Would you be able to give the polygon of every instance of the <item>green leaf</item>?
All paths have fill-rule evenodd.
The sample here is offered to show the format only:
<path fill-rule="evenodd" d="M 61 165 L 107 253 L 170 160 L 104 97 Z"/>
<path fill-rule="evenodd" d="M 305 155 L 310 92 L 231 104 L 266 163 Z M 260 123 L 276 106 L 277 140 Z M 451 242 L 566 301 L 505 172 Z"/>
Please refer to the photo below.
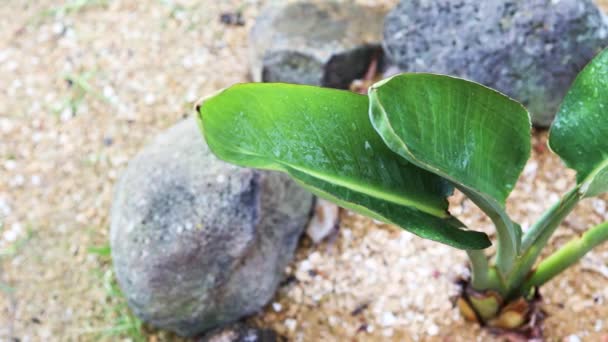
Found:
<path fill-rule="evenodd" d="M 432 174 L 414 166 L 388 149 L 371 125 L 368 116 L 368 98 L 364 96 L 344 91 L 286 84 L 245 84 L 234 86 L 203 102 L 199 117 L 205 137 L 210 148 L 219 158 L 238 165 L 286 172 L 311 191 L 344 207 L 389 223 L 393 223 L 422 237 L 442 242 L 462 249 L 480 249 L 490 246 L 486 234 L 460 229 L 464 226 L 452 218 L 447 211 L 448 205 L 446 198 L 453 191 L 449 184 Z"/>
<path fill-rule="evenodd" d="M 582 195 L 588 197 L 595 196 L 608 191 L 608 48 L 593 59 L 577 77 L 563 101 L 550 131 L 549 145 L 554 152 L 560 156 L 567 166 L 577 171 L 577 181 L 580 185 L 580 191 Z"/>
<path fill-rule="evenodd" d="M 502 205 L 513 188 L 530 154 L 530 124 L 528 112 L 518 103 L 495 91 L 473 82 L 447 76 L 428 74 L 402 74 L 377 84 L 371 89 L 372 105 L 372 121 L 382 137 L 392 149 L 412 162 L 455 183 L 488 195 Z"/>
<path fill-rule="evenodd" d="M 521 229 L 509 219 L 504 210 L 504 202 L 514 186 L 530 154 L 530 118 L 525 108 L 515 101 L 495 91 L 476 83 L 452 77 L 432 74 L 401 74 L 375 84 L 370 90 L 370 114 L 373 125 L 391 149 L 412 163 L 450 181 L 467 195 L 489 215 L 497 225 L 499 241 L 504 247 L 502 253 L 506 254 L 501 270 L 508 271 L 517 253 L 521 237 Z"/>

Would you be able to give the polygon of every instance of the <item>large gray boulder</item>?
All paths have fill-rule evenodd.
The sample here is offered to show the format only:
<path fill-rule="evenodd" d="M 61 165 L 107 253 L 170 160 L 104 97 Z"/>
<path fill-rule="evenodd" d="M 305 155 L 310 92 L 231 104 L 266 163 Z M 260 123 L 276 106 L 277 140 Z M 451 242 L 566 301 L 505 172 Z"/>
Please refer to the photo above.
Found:
<path fill-rule="evenodd" d="M 285 175 L 237 167 L 218 160 L 208 149 L 193 118 L 179 123 L 160 135 L 131 161 L 116 187 L 111 220 L 111 239 L 112 255 L 118 281 L 133 311 L 143 320 L 155 326 L 172 330 L 181 335 L 191 336 L 257 311 L 271 299 L 281 279 L 284 268 L 291 259 L 298 240 L 310 215 L 313 199 L 312 195 L 298 186 Z"/>
<path fill-rule="evenodd" d="M 534 123 L 540 126 L 549 126 L 563 97 L 577 74 L 595 54 L 608 45 L 608 21 L 599 8 L 590 0 L 403 0 L 386 18 L 384 30 L 384 48 L 388 57 L 404 71 L 441 73 L 459 76 L 493 87 L 520 101 L 530 109 Z"/>
<path fill-rule="evenodd" d="M 382 27 L 385 11 L 380 9 L 362 6 L 351 2 L 341 2 L 322 0 L 296 2 L 275 2 L 261 11 L 250 34 L 249 40 L 251 69 L 252 78 L 257 82 L 283 82 L 343 88 L 347 88 L 352 81 L 363 77 L 373 57 L 381 52 Z"/>

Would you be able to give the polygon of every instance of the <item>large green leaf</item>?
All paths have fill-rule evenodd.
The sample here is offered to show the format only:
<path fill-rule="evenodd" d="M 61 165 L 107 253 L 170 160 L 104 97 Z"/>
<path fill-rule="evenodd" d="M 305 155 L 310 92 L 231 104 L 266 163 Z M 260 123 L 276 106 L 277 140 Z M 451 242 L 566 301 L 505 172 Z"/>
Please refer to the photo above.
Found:
<path fill-rule="evenodd" d="M 372 120 L 381 135 L 392 149 L 412 162 L 454 182 L 488 195 L 502 205 L 513 188 L 530 154 L 530 124 L 528 112 L 518 103 L 495 91 L 476 83 L 452 77 L 432 74 L 402 74 L 376 84 L 371 91 L 373 105 Z"/>
<path fill-rule="evenodd" d="M 442 242 L 462 249 L 481 249 L 490 245 L 486 234 L 462 229 L 463 225 L 448 215 L 446 198 L 452 191 L 451 186 L 440 178 L 409 163 L 391 151 L 374 130 L 367 115 L 368 101 L 366 96 L 338 90 L 283 84 L 245 84 L 234 86 L 204 101 L 200 109 L 202 128 L 209 147 L 220 158 L 238 165 L 286 172 L 317 195 L 334 201 L 347 208 L 402 227 L 422 237 Z"/>
<path fill-rule="evenodd" d="M 452 182 L 484 210 L 497 224 L 499 240 L 503 245 L 502 253 L 507 253 L 506 263 L 500 266 L 504 272 L 509 269 L 518 251 L 521 235 L 520 227 L 512 222 L 504 211 L 504 202 L 514 186 L 529 156 L 530 150 L 530 132 L 531 126 L 528 112 L 518 103 L 495 91 L 476 83 L 452 77 L 432 74 L 402 74 L 375 84 L 370 90 L 370 115 L 375 128 L 390 148 L 411 162 Z"/>
<path fill-rule="evenodd" d="M 608 190 L 608 48 L 590 62 L 578 76 L 563 101 L 551 129 L 549 143 L 552 150 L 571 168 L 577 171 L 577 180 L 581 187 L 581 193 L 588 197 L 598 195 Z"/>

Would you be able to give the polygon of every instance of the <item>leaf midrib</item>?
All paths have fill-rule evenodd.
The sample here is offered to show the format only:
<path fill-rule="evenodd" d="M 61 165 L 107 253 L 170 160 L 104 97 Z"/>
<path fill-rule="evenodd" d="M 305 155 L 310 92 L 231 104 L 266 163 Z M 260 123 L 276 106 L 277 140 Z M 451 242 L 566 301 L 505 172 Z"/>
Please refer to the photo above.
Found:
<path fill-rule="evenodd" d="M 376 186 L 365 186 L 359 185 L 354 182 L 345 180 L 325 173 L 316 171 L 308 168 L 284 162 L 280 162 L 275 159 L 271 159 L 266 156 L 251 152 L 251 151 L 231 149 L 232 153 L 237 153 L 251 157 L 257 158 L 264 161 L 271 160 L 266 167 L 279 171 L 284 171 L 288 172 L 291 169 L 307 174 L 326 182 L 335 184 L 346 188 L 381 200 L 385 200 L 396 204 L 415 208 L 423 212 L 439 218 L 447 218 L 451 216 L 447 210 L 443 210 L 424 205 L 417 201 L 413 200 L 407 200 L 405 196 L 389 192 L 383 191 Z"/>

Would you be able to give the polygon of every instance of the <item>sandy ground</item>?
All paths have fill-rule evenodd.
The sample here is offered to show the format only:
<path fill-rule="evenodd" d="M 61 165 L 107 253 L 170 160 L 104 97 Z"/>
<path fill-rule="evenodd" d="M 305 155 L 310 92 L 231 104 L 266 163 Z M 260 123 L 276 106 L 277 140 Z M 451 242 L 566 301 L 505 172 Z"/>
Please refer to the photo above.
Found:
<path fill-rule="evenodd" d="M 113 185 L 130 158 L 157 133 L 189 114 L 193 104 L 199 97 L 247 78 L 246 34 L 263 1 L 120 1 L 88 0 L 52 1 L 8 0 L 0 8 L 0 342 L 16 337 L 21 341 L 94 340 L 116 327 L 119 300 L 108 287 L 111 268 L 107 258 L 95 251 L 107 247 L 108 217 Z M 274 328 L 294 340 L 455 340 L 489 340 L 488 336 L 473 325 L 463 323 L 447 299 L 454 289 L 450 281 L 464 270 L 464 254 L 346 212 L 338 234 L 317 247 L 304 240 L 288 273 L 290 281 L 282 287 L 273 303 L 251 320 Z M 597 341 L 608 334 L 608 246 L 603 246 L 545 288 L 547 310 L 552 314 L 545 324 L 549 340 L 571 339 Z M 535 153 L 509 203 L 509 212 L 526 227 L 573 183 L 573 174 L 565 170 L 559 161 L 544 149 L 544 132 L 535 135 Z M 568 221 L 553 241 L 555 246 L 607 216 L 605 199 L 587 200 Z M 457 196 L 452 210 L 474 227 L 488 228 L 489 224 L 471 205 Z M 243 10 L 245 27 L 220 24 L 220 13 Z M 152 331 L 149 340 L 167 340 L 170 336 Z M 361 3 L 381 3 L 370 0 Z"/>

